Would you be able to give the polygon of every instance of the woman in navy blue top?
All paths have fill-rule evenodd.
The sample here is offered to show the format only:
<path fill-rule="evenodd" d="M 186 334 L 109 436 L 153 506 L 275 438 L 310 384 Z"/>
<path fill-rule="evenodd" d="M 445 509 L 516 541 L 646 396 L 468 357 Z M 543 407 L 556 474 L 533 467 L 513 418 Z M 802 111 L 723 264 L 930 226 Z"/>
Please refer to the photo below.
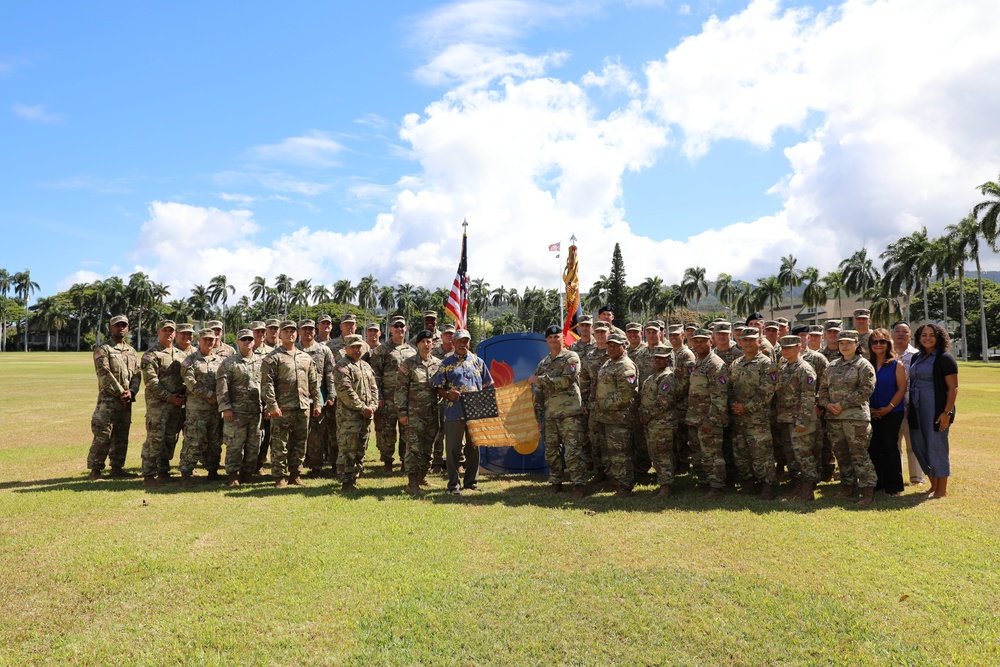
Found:
<path fill-rule="evenodd" d="M 906 370 L 893 351 L 889 333 L 886 329 L 880 328 L 873 331 L 869 338 L 869 360 L 876 370 L 876 385 L 870 399 L 872 438 L 868 451 L 877 475 L 876 491 L 880 490 L 889 495 L 897 495 L 904 489 L 898 440 L 904 413 L 903 401 L 907 386 Z"/>
<path fill-rule="evenodd" d="M 938 324 L 924 324 L 916 330 L 919 353 L 912 356 L 910 368 L 910 390 L 908 414 L 913 450 L 923 470 L 931 482 L 931 488 L 927 498 L 944 498 L 947 494 L 947 484 L 950 473 L 948 430 L 955 417 L 955 405 L 958 389 L 958 368 L 956 359 L 948 350 L 950 342 L 947 332 Z"/>

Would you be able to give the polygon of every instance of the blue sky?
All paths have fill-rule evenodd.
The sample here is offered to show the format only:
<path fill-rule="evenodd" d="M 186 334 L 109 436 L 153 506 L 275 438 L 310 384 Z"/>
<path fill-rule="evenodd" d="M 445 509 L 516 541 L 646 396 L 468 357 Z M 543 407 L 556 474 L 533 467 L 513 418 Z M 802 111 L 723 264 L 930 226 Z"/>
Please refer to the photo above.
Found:
<path fill-rule="evenodd" d="M 241 291 L 253 276 L 284 273 L 328 283 L 372 273 L 383 281 L 444 286 L 454 273 L 462 217 L 470 221 L 470 271 L 495 285 L 558 284 L 558 267 L 545 246 L 578 235 L 584 283 L 608 271 L 612 243 L 621 242 L 631 281 L 656 273 L 671 283 L 694 264 L 752 280 L 775 270 L 783 253 L 827 271 L 862 243 L 876 254 L 894 237 L 925 225 L 935 234 L 962 217 L 978 197 L 973 187 L 1000 172 L 998 136 L 1000 37 L 986 2 L 974 1 L 948 13 L 936 2 L 850 2 L 840 5 L 749 3 L 473 0 L 447 3 L 302 3 L 291 9 L 268 3 L 97 3 L 7 3 L 0 8 L 0 226 L 4 237 L 0 265 L 13 272 L 29 267 L 45 295 L 79 281 L 144 270 L 182 296 L 190 286 L 225 272 Z"/>

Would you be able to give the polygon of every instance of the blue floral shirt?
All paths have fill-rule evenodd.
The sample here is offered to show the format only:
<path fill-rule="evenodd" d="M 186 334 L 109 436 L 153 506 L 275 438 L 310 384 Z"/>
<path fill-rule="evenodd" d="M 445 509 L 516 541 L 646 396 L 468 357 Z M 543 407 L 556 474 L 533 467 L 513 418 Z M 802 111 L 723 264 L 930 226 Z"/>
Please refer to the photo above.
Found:
<path fill-rule="evenodd" d="M 432 381 L 433 387 L 445 390 L 456 390 L 462 393 L 479 391 L 492 385 L 493 381 L 484 361 L 470 351 L 466 356 L 460 359 L 454 352 L 445 357 Z M 456 421 L 465 419 L 461 400 L 453 401 L 443 400 L 445 421 Z"/>

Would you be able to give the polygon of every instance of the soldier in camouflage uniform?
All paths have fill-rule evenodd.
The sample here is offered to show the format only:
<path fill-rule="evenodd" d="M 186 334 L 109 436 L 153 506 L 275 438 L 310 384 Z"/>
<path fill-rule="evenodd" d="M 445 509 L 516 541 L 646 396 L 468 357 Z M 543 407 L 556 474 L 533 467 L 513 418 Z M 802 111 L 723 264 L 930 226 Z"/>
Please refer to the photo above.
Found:
<path fill-rule="evenodd" d="M 433 385 L 433 378 L 440 367 L 441 360 L 430 353 L 435 344 L 431 330 L 423 330 L 414 337 L 418 353 L 408 357 L 400 365 L 399 373 L 400 377 L 395 384 L 395 395 L 393 403 L 396 407 L 400 424 L 404 426 L 407 440 L 405 450 L 405 466 L 408 476 L 407 493 L 416 494 L 422 485 L 429 485 L 426 478 L 429 469 L 432 447 L 440 426 L 438 406 L 440 399 Z"/>
<path fill-rule="evenodd" d="M 637 398 L 637 374 L 635 365 L 625 353 L 626 339 L 619 334 L 611 334 L 608 338 L 608 359 L 601 367 L 597 375 L 595 408 L 597 413 L 597 421 L 603 426 L 604 432 L 607 471 L 617 489 L 614 497 L 626 498 L 631 496 L 634 483 L 634 431 L 636 422 Z"/>
<path fill-rule="evenodd" d="M 862 497 L 858 504 L 864 506 L 874 502 L 874 489 L 877 483 L 877 477 L 868 452 L 871 436 L 869 401 L 875 386 L 875 370 L 869 361 L 857 353 L 857 331 L 845 330 L 840 333 L 838 340 L 841 357 L 830 364 L 820 386 L 818 402 L 826 411 L 828 429 L 841 473 L 842 490 L 837 497 L 853 497 L 857 488 L 862 489 Z"/>
<path fill-rule="evenodd" d="M 373 352 L 381 343 L 381 328 L 379 322 L 371 322 L 366 326 L 365 333 L 365 342 Z M 362 358 L 370 363 L 370 354 L 368 358 L 362 357 Z"/>
<path fill-rule="evenodd" d="M 614 324 L 615 315 L 611 306 L 609 305 L 604 305 L 598 309 L 598 319 L 609 325 L 609 335 L 612 333 L 617 333 L 624 337 L 625 337 L 626 332 Z"/>
<path fill-rule="evenodd" d="M 423 330 L 430 331 L 432 335 L 432 339 L 435 347 L 442 342 L 442 336 L 437 327 L 438 313 L 434 310 L 425 310 L 423 313 Z M 407 342 L 412 348 L 416 349 L 416 336 L 421 334 L 420 330 Z"/>
<path fill-rule="evenodd" d="M 198 348 L 193 343 L 195 333 L 193 324 L 189 323 L 181 323 L 177 325 L 176 334 L 173 347 L 183 353 L 184 357 L 195 352 Z"/>
<path fill-rule="evenodd" d="M 316 333 L 316 342 L 325 345 L 332 339 L 333 319 L 329 314 L 322 314 L 317 322 Z"/>
<path fill-rule="evenodd" d="M 251 324 L 251 328 L 254 332 L 254 354 L 259 355 L 262 359 L 274 351 L 277 341 L 277 334 L 280 321 L 276 319 L 269 319 L 264 322 L 255 322 Z M 261 440 L 258 455 L 256 474 L 260 475 L 266 462 L 270 447 L 271 431 L 271 420 L 266 414 L 262 414 L 262 421 Z"/>
<path fill-rule="evenodd" d="M 187 488 L 193 487 L 192 478 L 193 471 L 199 460 L 203 462 L 207 471 L 209 480 L 219 479 L 218 468 L 220 463 L 223 431 L 221 414 L 218 409 L 216 374 L 223 360 L 215 352 L 216 335 L 212 329 L 208 328 L 199 331 L 199 350 L 188 356 L 182 363 L 182 376 L 187 392 L 186 413 L 183 444 L 178 467 L 182 475 L 181 486 Z"/>
<path fill-rule="evenodd" d="M 169 481 L 169 468 L 179 432 L 181 418 L 185 401 L 185 390 L 181 376 L 181 361 L 187 356 L 173 347 L 176 327 L 174 321 L 164 320 L 159 323 L 157 330 L 158 342 L 144 354 L 140 364 L 145 391 L 147 436 L 142 449 L 142 471 L 145 487 L 152 488 Z"/>
<path fill-rule="evenodd" d="M 815 408 L 817 385 L 817 375 L 815 369 L 801 356 L 802 342 L 797 334 L 780 338 L 781 353 L 785 362 L 780 369 L 776 396 L 777 418 L 780 428 L 781 443 L 788 460 L 795 462 L 796 486 L 790 498 L 805 501 L 813 501 L 815 487 L 818 480 L 818 460 L 819 450 L 815 436 L 818 419 Z"/>
<path fill-rule="evenodd" d="M 819 351 L 821 348 L 823 331 L 821 325 L 809 325 L 802 328 L 798 333 L 803 342 L 801 348 L 800 357 L 812 366 L 816 374 L 815 391 L 817 393 L 823 377 L 829 364 L 827 358 Z M 816 442 L 815 447 L 817 459 L 817 477 L 820 482 L 830 482 L 833 478 L 835 467 L 835 461 L 832 450 L 832 446 L 826 432 L 825 413 L 817 404 L 816 409 L 818 421 L 813 436 Z"/>
<path fill-rule="evenodd" d="M 355 335 L 357 324 L 356 316 L 349 314 L 342 318 L 340 325 L 340 336 L 330 339 L 327 344 L 333 353 L 335 362 L 341 360 L 345 355 L 345 341 L 347 336 Z M 362 356 L 370 355 L 372 349 L 362 339 Z"/>
<path fill-rule="evenodd" d="M 597 420 L 596 399 L 596 388 L 598 371 L 608 358 L 607 342 L 610 330 L 609 324 L 599 321 L 594 327 L 595 347 L 581 360 L 582 368 L 580 378 L 581 397 L 584 403 L 590 447 L 589 458 L 596 475 L 591 479 L 591 483 L 601 483 L 608 479 L 604 458 L 605 450 L 604 426 Z"/>
<path fill-rule="evenodd" d="M 335 364 L 334 384 L 337 394 L 336 407 L 339 450 L 337 464 L 343 491 L 355 490 L 362 454 L 368 441 L 373 417 L 379 401 L 379 393 L 375 376 L 369 364 L 361 359 L 365 342 L 358 335 L 347 335 L 344 341 L 344 357 Z"/>
<path fill-rule="evenodd" d="M 549 492 L 556 493 L 561 491 L 564 477 L 568 473 L 569 480 L 573 487 L 573 498 L 584 498 L 587 472 L 583 452 L 583 405 L 581 399 L 579 377 L 581 365 L 578 354 L 563 347 L 562 328 L 554 324 L 546 329 L 546 339 L 550 352 L 537 365 L 531 382 L 535 385 L 533 395 L 535 417 L 544 438 L 546 460 L 549 470 Z M 563 462 L 565 455 L 565 470 Z"/>
<path fill-rule="evenodd" d="M 771 406 L 777 382 L 777 369 L 775 363 L 760 351 L 759 337 L 755 328 L 747 328 L 742 333 L 740 341 L 745 356 L 734 361 L 730 369 L 730 411 L 734 416 L 734 434 L 733 453 L 742 489 L 747 492 L 759 491 L 760 499 L 769 500 L 775 499 L 775 465 L 770 420 Z"/>
<path fill-rule="evenodd" d="M 238 352 L 223 361 L 216 374 L 216 394 L 219 411 L 223 419 L 223 440 L 226 449 L 225 466 L 229 486 L 235 487 L 252 481 L 259 451 L 261 434 L 261 403 L 260 384 L 263 356 L 253 352 L 254 332 L 248 329 L 239 330 L 237 337 Z"/>
<path fill-rule="evenodd" d="M 310 469 L 310 477 L 320 477 L 324 464 L 336 466 L 335 458 L 330 460 L 328 431 L 330 427 L 326 420 L 327 415 L 334 410 L 333 368 L 335 363 L 332 352 L 328 346 L 316 341 L 315 336 L 316 329 L 313 321 L 308 319 L 299 322 L 297 348 L 312 357 L 320 383 L 320 392 L 322 400 L 320 406 L 320 416 L 310 418 L 309 432 L 304 463 Z"/>
<path fill-rule="evenodd" d="M 831 363 L 836 359 L 840 357 L 838 338 L 843 328 L 842 320 L 827 320 L 824 325 L 824 343 L 823 347 L 820 351 L 827 359 Z"/>
<path fill-rule="evenodd" d="M 593 337 L 593 318 L 588 315 L 583 315 L 578 318 L 577 327 L 577 331 L 579 335 L 579 339 L 570 346 L 570 350 L 577 353 L 582 361 L 590 351 L 596 347 L 596 343 Z"/>
<path fill-rule="evenodd" d="M 262 364 L 261 392 L 267 413 L 272 422 L 271 471 L 276 478 L 275 488 L 285 488 L 290 484 L 300 486 L 305 485 L 300 476 L 300 467 L 304 461 L 310 417 L 320 417 L 323 402 L 320 392 L 320 379 L 311 356 L 295 347 L 297 328 L 295 322 L 286 319 L 279 326 L 279 335 L 281 346 L 265 358 Z"/>
<path fill-rule="evenodd" d="M 406 322 L 403 316 L 395 316 L 390 319 L 391 338 L 383 343 L 373 351 L 370 364 L 375 375 L 381 400 L 375 417 L 376 441 L 385 474 L 392 474 L 393 458 L 397 443 L 397 426 L 398 430 L 399 456 L 405 473 L 406 427 L 399 422 L 398 411 L 395 404 L 396 386 L 402 377 L 399 371 L 402 362 L 407 358 L 416 354 L 416 350 L 406 342 Z"/>
<path fill-rule="evenodd" d="M 690 376 L 693 371 L 696 361 L 696 357 L 692 350 L 684 344 L 684 325 L 674 325 L 669 328 L 668 337 L 672 352 L 669 366 L 675 370 L 675 381 L 680 385 L 683 395 L 677 406 L 677 427 L 675 431 L 674 453 L 675 457 L 675 474 L 680 474 L 687 471 L 691 466 L 696 471 L 700 470 L 700 456 L 694 448 L 697 442 L 696 438 L 691 437 L 686 420 L 686 416 L 688 408 L 688 400 L 687 396 Z"/>
<path fill-rule="evenodd" d="M 642 339 L 643 328 L 642 325 L 636 322 L 631 322 L 626 324 L 626 336 L 627 344 L 626 353 L 635 364 L 637 354 L 646 347 Z"/>
<path fill-rule="evenodd" d="M 111 318 L 110 339 L 95 348 L 93 358 L 98 381 L 98 400 L 90 423 L 94 437 L 87 459 L 90 480 L 99 480 L 106 461 L 110 457 L 111 477 L 120 478 L 135 476 L 124 471 L 131 420 L 131 408 L 139 389 L 141 378 L 136 350 L 126 342 L 129 329 L 128 319 L 123 314 Z"/>
<path fill-rule="evenodd" d="M 224 328 L 222 322 L 217 320 L 213 320 L 206 323 L 206 327 L 212 329 L 216 337 L 215 348 L 213 352 L 217 356 L 223 361 L 230 356 L 236 353 L 235 348 L 225 342 L 224 335 Z"/>
<path fill-rule="evenodd" d="M 869 339 L 871 334 L 870 323 L 870 311 L 862 308 L 853 310 L 852 322 L 854 329 L 858 331 L 859 349 L 864 355 L 869 349 Z"/>
<path fill-rule="evenodd" d="M 665 498 L 670 496 L 674 477 L 675 459 L 675 433 L 677 425 L 677 406 L 685 396 L 684 385 L 676 380 L 674 369 L 668 367 L 672 356 L 671 348 L 662 346 L 654 346 L 652 354 L 653 362 L 652 373 L 644 380 L 640 393 L 639 414 L 641 423 L 645 429 L 645 439 L 659 488 L 655 498 Z"/>
<path fill-rule="evenodd" d="M 439 405 L 439 429 L 434 441 L 431 457 L 431 471 L 434 475 L 444 471 L 446 464 L 444 453 L 444 405 L 442 401 Z M 454 351 L 453 338 L 456 330 L 454 324 L 447 324 L 442 331 L 440 342 L 432 348 L 431 354 L 437 358 L 442 360 Z M 464 465 L 464 457 L 459 462 Z"/>
<path fill-rule="evenodd" d="M 712 499 L 723 497 L 726 481 L 725 462 L 722 447 L 723 429 L 728 421 L 728 370 L 723 361 L 711 351 L 711 335 L 706 329 L 696 329 L 691 338 L 697 361 L 689 377 L 688 396 L 688 408 L 686 418 L 692 443 L 697 442 L 696 450 L 700 456 L 701 470 L 709 488 L 705 498 Z"/>
<path fill-rule="evenodd" d="M 713 350 L 722 360 L 729 369 L 737 359 L 743 358 L 743 351 L 732 336 L 732 326 L 728 321 L 720 320 L 715 322 L 712 330 Z M 727 484 L 732 485 L 735 481 L 738 474 L 733 451 L 734 445 L 734 428 L 732 423 L 723 430 L 723 451 L 726 462 L 727 476 Z"/>

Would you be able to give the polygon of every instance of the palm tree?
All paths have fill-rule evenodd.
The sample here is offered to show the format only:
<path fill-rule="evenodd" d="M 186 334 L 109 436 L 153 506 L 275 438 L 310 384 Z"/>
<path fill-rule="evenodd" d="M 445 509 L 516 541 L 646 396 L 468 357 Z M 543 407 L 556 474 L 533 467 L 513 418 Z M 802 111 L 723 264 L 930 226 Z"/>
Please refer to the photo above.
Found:
<path fill-rule="evenodd" d="M 408 322 L 411 318 L 412 312 L 415 306 L 415 294 L 413 285 L 406 283 L 396 287 L 395 294 L 395 303 L 398 309 L 402 311 L 403 315 Z"/>
<path fill-rule="evenodd" d="M 843 319 L 842 297 L 847 294 L 842 272 L 838 271 L 831 271 L 822 279 L 828 296 L 837 299 L 838 305 L 838 319 Z"/>
<path fill-rule="evenodd" d="M 979 298 L 982 353 L 982 360 L 988 364 L 988 344 L 987 323 L 982 282 L 981 256 L 981 247 L 979 241 L 982 231 L 981 224 L 973 211 L 957 225 L 964 244 L 969 254 L 975 261 L 977 273 L 977 289 Z"/>
<path fill-rule="evenodd" d="M 322 284 L 319 284 L 312 288 L 312 292 L 311 296 L 314 303 L 318 305 L 332 301 L 332 294 L 326 286 Z"/>
<path fill-rule="evenodd" d="M 72 316 L 75 317 L 77 323 L 76 342 L 76 350 L 78 353 L 81 349 L 82 327 L 86 314 L 88 299 L 88 286 L 83 283 L 76 283 L 68 291 L 68 295 L 72 310 Z"/>
<path fill-rule="evenodd" d="M 332 291 L 334 301 L 344 305 L 344 314 L 347 315 L 347 306 L 354 297 L 356 293 L 356 289 L 348 279 L 342 279 L 335 282 Z"/>
<path fill-rule="evenodd" d="M 754 287 L 750 282 L 741 282 L 737 288 L 737 292 L 734 298 L 734 304 L 736 311 L 745 317 L 757 311 L 762 305 L 760 298 L 761 294 Z"/>
<path fill-rule="evenodd" d="M 865 304 L 864 294 L 880 276 L 872 261 L 867 255 L 867 248 L 861 248 L 849 258 L 842 261 L 838 267 L 842 271 L 844 287 L 851 294 L 861 295 L 863 307 Z"/>
<path fill-rule="evenodd" d="M 942 285 L 942 324 L 947 330 L 948 326 L 948 300 L 947 295 L 948 279 L 954 277 L 964 259 L 952 236 L 947 233 L 933 240 L 931 256 L 936 274 Z"/>
<path fill-rule="evenodd" d="M 608 291 L 610 284 L 610 279 L 606 276 L 602 274 L 599 278 L 588 291 L 585 299 L 583 299 L 586 308 L 591 311 L 596 310 L 606 303 L 608 296 Z"/>
<path fill-rule="evenodd" d="M 502 284 L 500 287 L 493 290 L 490 295 L 490 304 L 495 308 L 499 308 L 507 303 L 507 291 Z"/>
<path fill-rule="evenodd" d="M 481 318 L 490 304 L 490 284 L 481 278 L 476 278 L 471 281 L 469 292 L 469 301 L 472 308 Z"/>
<path fill-rule="evenodd" d="M 926 228 L 923 229 L 889 244 L 880 256 L 884 261 L 883 267 L 887 283 L 887 290 L 896 293 L 903 289 L 906 299 L 906 319 L 910 321 L 910 304 L 914 292 L 922 286 L 926 285 L 926 273 L 922 270 L 926 262 L 925 256 L 929 249 L 929 241 Z"/>
<path fill-rule="evenodd" d="M 395 288 L 391 285 L 385 285 L 380 288 L 378 292 L 378 306 L 384 310 L 387 316 L 394 307 L 395 305 Z"/>
<path fill-rule="evenodd" d="M 783 287 L 787 287 L 789 291 L 789 316 L 791 319 L 791 314 L 794 307 L 793 298 L 793 289 L 801 284 L 803 276 L 803 272 L 795 268 L 798 260 L 790 253 L 788 256 L 782 257 L 779 272 L 777 276 L 779 282 Z"/>
<path fill-rule="evenodd" d="M 674 314 L 689 307 L 689 302 L 687 297 L 684 292 L 678 284 L 673 284 L 663 290 L 663 299 L 666 305 L 668 324 L 672 322 Z M 679 323 L 683 323 L 683 318 L 682 316 Z"/>
<path fill-rule="evenodd" d="M 256 276 L 250 285 L 250 289 L 252 297 L 255 301 L 260 300 L 266 295 L 267 291 L 266 281 L 264 277 L 260 276 Z"/>
<path fill-rule="evenodd" d="M 7 325 L 7 316 L 6 299 L 14 284 L 11 275 L 6 268 L 0 269 L 0 352 L 6 351 Z"/>
<path fill-rule="evenodd" d="M 223 317 L 225 317 L 227 310 L 227 301 L 230 294 L 235 294 L 235 287 L 228 284 L 227 277 L 221 274 L 212 278 L 208 287 L 210 295 L 213 305 L 217 305 L 221 300 L 223 307 Z"/>
<path fill-rule="evenodd" d="M 309 307 L 309 299 L 312 292 L 311 279 L 303 279 L 296 282 L 291 292 L 291 303 L 299 308 L 298 315 L 300 320 L 302 317 L 302 309 Z"/>
<path fill-rule="evenodd" d="M 153 292 L 153 283 L 145 273 L 141 272 L 131 274 L 127 287 L 128 298 L 136 315 L 136 349 L 141 351 L 142 333 L 142 313 L 151 307 L 154 301 Z"/>
<path fill-rule="evenodd" d="M 38 299 L 36 309 L 34 314 L 36 319 L 46 328 L 46 351 L 51 351 L 51 334 L 53 329 L 56 329 L 57 339 L 56 349 L 58 350 L 58 333 L 67 325 L 67 314 L 63 306 L 55 296 L 49 297 L 41 297 Z"/>
<path fill-rule="evenodd" d="M 287 275 L 282 273 L 275 277 L 275 288 L 279 301 L 279 307 L 283 308 L 284 319 L 287 319 L 289 301 L 293 284 L 292 279 Z"/>
<path fill-rule="evenodd" d="M 980 232 L 987 242 L 996 250 L 998 235 L 1000 235 L 1000 222 L 998 218 L 1000 214 L 1000 176 L 997 181 L 989 181 L 979 186 L 980 194 L 989 198 L 975 205 L 972 210 L 972 217 L 978 221 Z"/>
<path fill-rule="evenodd" d="M 901 310 L 897 292 L 889 290 L 887 281 L 879 278 L 868 290 L 866 294 L 871 303 L 870 309 L 872 321 L 875 326 L 888 326 L 891 320 L 901 318 Z"/>
<path fill-rule="evenodd" d="M 979 268 L 979 234 L 977 222 L 971 213 L 967 217 L 962 219 L 959 223 L 947 226 L 945 230 L 952 238 L 956 254 L 961 258 L 957 264 L 959 281 L 960 307 L 960 335 L 963 342 L 962 349 L 963 361 L 968 361 L 968 341 L 966 329 L 966 315 L 964 281 L 965 277 L 965 262 L 974 257 Z M 981 282 L 981 274 L 979 278 L 980 292 L 980 302 L 982 305 Z M 985 320 L 985 312 L 982 308 L 983 320 Z"/>
<path fill-rule="evenodd" d="M 370 312 L 375 310 L 378 295 L 379 283 L 374 276 L 369 274 L 359 280 L 356 290 L 356 294 L 358 305 L 364 310 Z"/>
<path fill-rule="evenodd" d="M 722 272 L 717 276 L 715 283 L 715 288 L 714 292 L 716 296 L 727 310 L 727 314 L 730 320 L 733 318 L 732 306 L 738 293 L 738 288 L 730 274 Z"/>
<path fill-rule="evenodd" d="M 819 324 L 819 309 L 824 306 L 827 300 L 827 289 L 819 278 L 819 270 L 815 267 L 807 267 L 803 272 L 802 277 L 806 284 L 802 294 L 803 302 L 803 306 L 814 309 L 814 323 Z"/>
<path fill-rule="evenodd" d="M 510 288 L 507 292 L 507 302 L 516 312 L 520 307 L 522 299 L 517 289 L 515 288 Z"/>
<path fill-rule="evenodd" d="M 708 286 L 705 278 L 706 274 L 706 269 L 702 267 L 690 267 L 685 270 L 681 284 L 681 288 L 688 299 L 694 299 L 696 306 L 696 319 L 700 320 L 700 300 L 708 291 Z"/>
<path fill-rule="evenodd" d="M 24 351 L 28 352 L 28 303 L 32 294 L 36 292 L 40 289 L 38 283 L 31 280 L 30 272 L 29 268 L 14 274 L 13 278 L 15 295 L 20 296 L 22 300 L 22 304 L 25 310 L 24 339 Z"/>
<path fill-rule="evenodd" d="M 783 286 L 777 276 L 774 275 L 758 279 L 758 286 L 756 290 L 760 304 L 768 303 L 770 307 L 770 316 L 773 321 L 775 306 L 780 304 L 780 301 L 783 294 Z"/>
<path fill-rule="evenodd" d="M 211 310 L 211 299 L 209 291 L 204 285 L 196 285 L 192 290 L 190 295 L 187 301 L 190 309 L 190 315 L 200 322 L 202 327 L 210 315 Z"/>

